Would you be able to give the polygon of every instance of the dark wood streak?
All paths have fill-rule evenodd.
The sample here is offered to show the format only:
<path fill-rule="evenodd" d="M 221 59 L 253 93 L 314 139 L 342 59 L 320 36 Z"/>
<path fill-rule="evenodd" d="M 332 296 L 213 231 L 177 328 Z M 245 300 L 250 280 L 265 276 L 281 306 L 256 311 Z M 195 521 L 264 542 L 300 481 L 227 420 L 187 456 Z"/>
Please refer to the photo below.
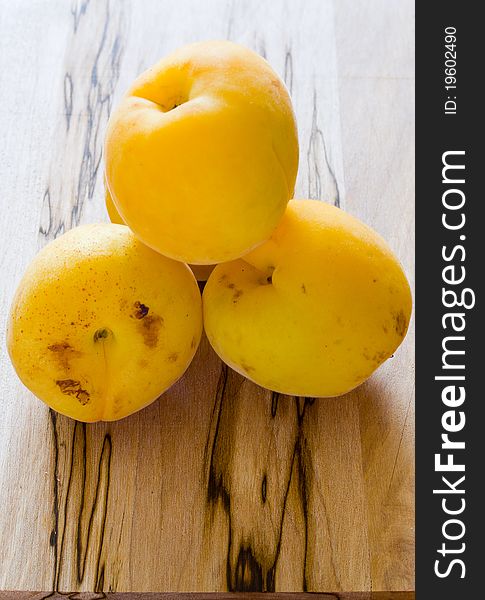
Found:
<path fill-rule="evenodd" d="M 90 3 L 90 0 L 82 0 L 79 2 L 73 3 L 71 7 L 71 14 L 73 18 L 73 23 L 74 33 L 76 33 L 81 19 L 86 13 L 87 8 Z"/>
<path fill-rule="evenodd" d="M 284 80 L 291 96 L 293 89 L 293 59 L 291 49 L 289 46 L 286 51 L 285 57 L 284 74 Z"/>
<path fill-rule="evenodd" d="M 255 34 L 255 40 L 254 45 L 255 51 L 259 54 L 265 59 L 267 59 L 267 53 L 265 41 L 263 37 L 259 37 L 259 39 Z"/>
<path fill-rule="evenodd" d="M 272 418 L 275 418 L 277 411 L 280 394 L 276 392 L 272 392 L 271 397 L 271 414 Z"/>
<path fill-rule="evenodd" d="M 75 423 L 73 431 L 73 436 L 71 446 L 71 457 L 70 469 L 68 477 L 67 491 L 63 507 L 64 525 L 62 532 L 60 532 L 60 543 L 58 549 L 58 554 L 56 562 L 57 564 L 57 571 L 55 574 L 55 579 L 53 589 L 55 592 L 59 591 L 59 580 L 62 567 L 62 561 L 65 536 L 65 525 L 67 521 L 67 516 L 68 512 L 67 509 L 73 471 L 75 445 L 77 427 L 78 423 Z M 60 436 L 58 432 L 56 439 L 58 440 Z"/>
<path fill-rule="evenodd" d="M 340 207 L 340 193 L 337 179 L 327 151 L 324 134 L 318 124 L 318 117 L 317 94 L 315 89 L 313 96 L 312 125 L 309 143 L 307 153 L 308 177 L 308 193 L 310 198 L 322 199 L 326 201 L 332 201 L 336 207 Z M 333 188 L 330 198 L 322 198 L 322 181 L 323 177 L 329 178 Z M 326 173 L 321 168 L 325 169 Z"/>
<path fill-rule="evenodd" d="M 289 493 L 294 471 L 295 461 L 297 461 L 298 488 L 304 519 L 304 533 L 305 545 L 303 565 L 302 584 L 302 589 L 304 592 L 308 591 L 306 572 L 307 558 L 308 534 L 308 479 L 306 473 L 305 462 L 302 455 L 302 446 L 304 442 L 303 426 L 306 409 L 314 403 L 314 399 L 308 398 L 294 398 L 298 425 L 297 435 L 294 444 L 292 458 L 287 479 L 287 485 L 283 500 L 283 507 L 274 562 L 268 574 L 273 578 L 267 582 L 267 587 L 268 591 L 275 591 L 275 584 L 274 580 L 276 571 L 277 563 L 280 554 L 283 528 L 284 519 L 286 511 L 287 500 Z"/>
<path fill-rule="evenodd" d="M 266 503 L 267 495 L 267 474 L 265 473 L 262 480 L 261 489 L 261 499 L 263 504 Z"/>
<path fill-rule="evenodd" d="M 49 415 L 51 430 L 52 432 L 54 457 L 53 472 L 53 527 L 50 534 L 49 545 L 53 548 L 54 554 L 54 561 L 52 583 L 52 593 L 56 590 L 57 571 L 58 563 L 58 539 L 59 517 L 59 489 L 58 480 L 59 475 L 58 471 L 59 461 L 59 442 L 57 432 L 57 413 L 51 409 L 49 409 Z"/>
<path fill-rule="evenodd" d="M 108 32 L 112 34 L 110 23 L 110 3 L 106 2 L 105 19 L 101 38 L 91 71 L 91 84 L 87 97 L 87 105 L 88 119 L 84 143 L 84 149 L 78 183 L 78 192 L 75 204 L 72 209 L 72 222 L 78 225 L 84 201 L 93 197 L 96 180 L 102 156 L 102 145 L 101 138 L 105 123 L 111 111 L 112 98 L 119 76 L 122 51 L 121 39 L 118 33 L 112 36 L 112 41 L 108 36 Z M 98 70 L 103 70 L 103 77 L 98 76 Z M 108 63 L 109 68 L 104 68 L 103 61 Z M 115 14 L 123 14 L 120 10 Z M 107 73 L 110 77 L 104 77 Z"/>
<path fill-rule="evenodd" d="M 48 187 L 44 193 L 42 204 L 41 216 L 40 220 L 39 233 L 46 238 L 53 239 L 65 232 L 65 226 L 63 222 L 60 222 L 54 225 L 50 188 Z"/>
<path fill-rule="evenodd" d="M 98 501 L 100 489 L 100 484 L 102 480 L 102 468 L 104 455 L 107 454 L 106 463 L 106 480 L 105 485 L 106 491 L 102 513 L 103 515 L 102 519 L 101 532 L 96 562 L 96 573 L 95 577 L 96 585 L 95 590 L 97 591 L 100 578 L 100 570 L 101 552 L 103 544 L 109 494 L 110 472 L 110 468 L 112 444 L 110 435 L 106 434 L 103 441 L 102 449 L 98 465 L 95 496 L 89 519 L 87 531 L 85 548 L 82 547 L 82 517 L 84 509 L 86 482 L 86 425 L 83 423 L 83 438 L 84 442 L 83 463 L 83 483 L 81 501 L 81 510 L 79 511 L 77 537 L 77 574 L 78 582 L 82 583 L 85 575 L 86 561 L 93 524 L 93 520 Z M 103 578 L 104 580 L 104 565 L 102 565 Z"/>
<path fill-rule="evenodd" d="M 233 29 L 235 18 L 235 4 L 234 0 L 230 1 L 232 2 L 227 2 L 226 5 L 227 15 L 226 19 L 227 24 L 226 28 L 225 39 L 230 40 L 232 39 Z"/>
<path fill-rule="evenodd" d="M 304 553 L 303 564 L 302 585 L 302 589 L 305 593 L 308 591 L 307 568 L 308 546 L 308 484 L 306 464 L 304 457 L 302 445 L 303 441 L 300 434 L 295 451 L 295 455 L 297 459 L 298 489 L 303 512 L 304 526 L 304 530 L 305 534 L 304 539 Z M 299 423 L 301 428 L 303 420 Z"/>
<path fill-rule="evenodd" d="M 88 553 L 91 561 L 95 555 L 96 564 L 92 589 L 97 591 L 103 589 L 105 566 L 101 559 L 103 550 L 105 529 L 108 509 L 112 447 L 112 441 L 109 432 L 104 435 L 97 467 L 97 472 L 93 480 L 89 481 L 87 465 L 88 448 L 87 443 L 87 428 L 90 426 L 76 421 L 71 428 L 71 421 L 50 411 L 54 451 L 54 504 L 53 509 L 54 523 L 50 540 L 55 552 L 52 591 L 57 593 L 63 580 L 64 572 L 74 562 L 76 566 L 76 580 L 79 585 L 84 583 Z M 67 487 L 62 509 L 64 528 L 59 532 L 61 505 L 58 482 L 60 481 L 59 462 L 60 439 L 66 434 L 72 436 L 70 443 L 70 463 L 66 465 L 67 477 Z M 75 549 L 75 557 L 67 556 L 67 525 L 74 522 L 72 511 L 77 509 L 77 521 L 74 540 L 68 546 Z M 102 515 L 96 519 L 100 524 L 100 532 L 96 547 L 91 543 L 95 517 L 99 509 Z M 88 487 L 95 489 L 91 507 L 86 502 L 86 493 Z M 79 500 L 79 507 L 71 507 L 71 502 Z M 78 481 L 80 490 L 75 489 L 74 481 Z M 84 525 L 84 516 L 88 514 L 87 525 Z M 101 497 L 104 501 L 100 507 Z"/>
<path fill-rule="evenodd" d="M 73 84 L 72 77 L 70 73 L 66 73 L 64 77 L 64 103 L 65 107 L 66 127 L 67 131 L 69 131 L 70 126 L 73 107 Z"/>
<path fill-rule="evenodd" d="M 263 572 L 262 565 L 255 559 L 250 546 L 247 547 L 241 546 L 239 550 L 234 576 L 234 590 L 230 590 L 232 591 L 247 592 L 263 590 Z"/>
<path fill-rule="evenodd" d="M 302 589 L 307 591 L 308 587 L 306 568 L 308 548 L 308 488 L 311 482 L 303 426 L 306 414 L 313 403 L 314 399 L 293 398 L 296 423 L 296 436 L 292 442 L 293 446 L 283 494 L 280 500 L 282 507 L 275 546 L 272 552 L 262 560 L 258 560 L 250 540 L 234 529 L 233 503 L 231 496 L 231 457 L 233 453 L 234 431 L 239 391 L 245 379 L 226 365 L 222 365 L 211 416 L 211 421 L 204 454 L 207 467 L 207 487 L 208 525 L 205 533 L 210 536 L 210 526 L 213 521 L 213 514 L 219 502 L 226 516 L 228 524 L 228 535 L 226 557 L 226 580 L 227 590 L 231 592 L 275 592 L 276 572 L 281 549 L 284 521 L 287 510 L 287 502 L 292 482 L 295 475 L 303 515 L 305 548 L 302 569 Z M 273 393 L 267 393 L 271 419 L 275 419 L 278 403 L 281 399 L 291 403 L 292 398 Z M 268 473 L 264 472 L 261 487 L 261 503 L 265 506 L 272 491 L 268 486 Z M 237 539 L 241 540 L 237 548 L 232 547 Z M 280 466 L 272 465 L 276 471 L 282 470 Z M 247 406 L 248 400 L 245 396 L 244 401 Z"/>
<path fill-rule="evenodd" d="M 284 518 L 286 511 L 287 500 L 291 484 L 293 469 L 297 448 L 295 443 L 287 479 L 287 483 L 283 499 L 283 507 L 275 553 L 273 563 L 267 574 L 266 581 L 266 590 L 270 592 L 275 592 L 275 582 L 276 570 L 281 548 L 282 535 Z M 305 531 L 305 538 L 307 537 Z"/>
<path fill-rule="evenodd" d="M 224 400 L 229 369 L 223 362 L 221 368 L 221 373 L 218 381 L 215 400 L 212 411 L 210 423 L 212 427 L 215 417 L 215 430 L 213 436 L 209 432 L 204 450 L 204 463 L 208 465 L 207 488 L 207 502 L 211 510 L 209 517 L 212 522 L 213 512 L 218 501 L 221 500 L 223 509 L 227 516 L 229 528 L 228 541 L 228 548 L 226 560 L 226 580 L 228 589 L 231 590 L 231 571 L 230 556 L 232 540 L 231 514 L 230 505 L 230 497 L 228 492 L 223 483 L 222 474 L 217 475 L 215 467 L 215 463 L 216 443 L 219 438 L 219 431 L 221 419 L 223 399 Z"/>
<path fill-rule="evenodd" d="M 70 7 L 73 20 L 71 41 L 67 46 L 65 72 L 62 79 L 63 112 L 64 120 L 59 122 L 59 130 L 54 134 L 57 141 L 57 155 L 52 159 L 51 174 L 43 197 L 39 234 L 44 238 L 51 240 L 80 223 L 85 203 L 93 199 L 100 174 L 103 144 L 102 138 L 112 105 L 112 100 L 119 78 L 121 62 L 124 50 L 123 35 L 125 20 L 123 5 L 113 0 L 105 0 L 93 3 L 87 0 Z M 87 31 L 92 44 L 87 46 L 83 43 Z M 73 164 L 68 162 L 68 156 L 76 158 Z"/>

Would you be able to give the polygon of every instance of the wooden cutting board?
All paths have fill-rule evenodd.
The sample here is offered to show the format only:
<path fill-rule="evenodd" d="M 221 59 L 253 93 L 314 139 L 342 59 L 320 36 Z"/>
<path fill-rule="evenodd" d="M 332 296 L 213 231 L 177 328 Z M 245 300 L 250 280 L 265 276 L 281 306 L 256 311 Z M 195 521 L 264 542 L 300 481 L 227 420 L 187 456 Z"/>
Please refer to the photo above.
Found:
<path fill-rule="evenodd" d="M 19 383 L 1 344 L 0 477 L 0 590 L 61 591 L 273 591 L 366 592 L 358 598 L 411 598 L 414 587 L 413 329 L 401 348 L 364 386 L 341 398 L 313 401 L 265 392 L 222 364 L 204 339 L 193 363 L 181 381 L 149 408 L 118 423 L 80 424 L 51 412 Z M 330 0 L 177 0 L 20 1 L 2 5 L 0 17 L 1 144 L 0 151 L 0 260 L 1 264 L 0 327 L 4 330 L 7 309 L 22 271 L 38 249 L 75 224 L 108 219 L 103 205 L 102 142 L 109 111 L 136 74 L 178 45 L 199 39 L 226 38 L 244 43 L 264 55 L 287 82 L 297 113 L 301 147 L 297 194 L 337 203 L 375 228 L 387 239 L 413 279 L 414 126 L 413 7 L 411 0 L 334 1 Z"/>

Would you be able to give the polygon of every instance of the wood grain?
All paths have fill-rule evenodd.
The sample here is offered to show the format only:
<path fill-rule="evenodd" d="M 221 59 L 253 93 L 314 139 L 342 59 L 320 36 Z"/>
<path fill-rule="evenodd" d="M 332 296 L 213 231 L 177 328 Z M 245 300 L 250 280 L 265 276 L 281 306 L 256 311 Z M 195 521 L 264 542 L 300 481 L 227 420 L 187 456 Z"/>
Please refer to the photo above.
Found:
<path fill-rule="evenodd" d="M 413 287 L 414 281 L 414 108 L 413 3 L 396 0 L 376 0 L 371 3 L 356 3 L 345 0 L 336 4 L 336 36 L 338 56 L 340 104 L 346 180 L 346 208 L 374 227 L 388 240 L 402 262 Z M 393 359 L 387 362 L 368 383 L 356 391 L 362 446 L 363 470 L 368 519 L 369 554 L 372 589 L 408 589 L 414 574 L 414 329 L 412 324 L 406 340 Z M 359 33 L 354 36 L 347 35 L 350 28 Z"/>
<path fill-rule="evenodd" d="M 282 396 L 263 390 L 221 364 L 205 339 L 186 375 L 158 401 L 140 413 L 117 423 L 80 424 L 51 412 L 20 385 L 1 346 L 0 489 L 0 590 L 185 592 L 242 591 L 333 592 L 337 598 L 402 598 L 392 592 L 413 590 L 413 332 L 394 357 L 357 391 L 339 399 L 313 400 Z M 62 0 L 22 0 L 0 8 L 0 88 L 4 97 L 0 118 L 2 134 L 0 192 L 1 329 L 19 276 L 38 248 L 76 224 L 107 219 L 103 203 L 102 140 L 109 112 L 131 80 L 141 71 L 176 46 L 199 39 L 226 38 L 246 44 L 265 56 L 284 78 L 292 94 L 299 125 L 300 157 L 297 196 L 321 198 L 346 208 L 383 233 L 412 276 L 413 268 L 413 107 L 412 2 L 374 0 L 368 3 L 324 0 L 166 1 L 81 0 L 67 3 Z M 349 597 L 340 592 L 363 592 Z"/>
<path fill-rule="evenodd" d="M 247 593 L 149 593 L 128 592 L 124 593 L 96 593 L 84 592 L 69 594 L 70 600 L 101 600 L 105 598 L 112 600 L 245 600 L 249 597 Z M 311 595 L 312 600 L 415 600 L 415 592 L 383 592 L 353 593 L 315 593 Z M 38 592 L 0 592 L 0 600 L 16 600 L 20 598 L 27 600 L 61 600 L 66 598 L 65 594 Z M 282 594 L 274 593 L 251 593 L 250 597 L 255 600 L 276 600 L 282 598 Z M 305 593 L 287 593 L 283 596 L 288 600 L 307 600 L 310 596 Z"/>

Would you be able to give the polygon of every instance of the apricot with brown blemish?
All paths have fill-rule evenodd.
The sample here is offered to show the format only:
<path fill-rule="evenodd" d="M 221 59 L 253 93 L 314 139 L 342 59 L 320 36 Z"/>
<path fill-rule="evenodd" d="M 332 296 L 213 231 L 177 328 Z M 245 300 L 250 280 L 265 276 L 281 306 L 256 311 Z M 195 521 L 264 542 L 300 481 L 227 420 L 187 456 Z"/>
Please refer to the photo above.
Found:
<path fill-rule="evenodd" d="M 370 376 L 374 370 L 392 354 L 403 340 L 409 320 L 412 305 L 409 285 L 398 261 L 383 239 L 368 227 L 347 213 L 324 202 L 313 200 L 291 200 L 281 222 L 268 240 L 238 260 L 217 265 L 204 288 L 204 326 L 209 341 L 221 359 L 256 383 L 273 391 L 293 396 L 328 397 L 344 394 Z M 238 302 L 221 281 L 224 276 L 244 293 L 244 302 Z M 248 359 L 255 370 L 248 373 L 246 361 L 241 361 L 241 355 Z"/>
<path fill-rule="evenodd" d="M 184 373 L 196 352 L 202 329 L 201 299 L 196 280 L 187 266 L 157 254 L 139 242 L 125 225 L 100 224 L 75 228 L 47 245 L 32 262 L 22 280 L 12 304 L 7 331 L 7 346 L 13 365 L 25 385 L 37 396 L 55 410 L 80 421 L 117 420 L 139 410 L 156 399 Z"/>

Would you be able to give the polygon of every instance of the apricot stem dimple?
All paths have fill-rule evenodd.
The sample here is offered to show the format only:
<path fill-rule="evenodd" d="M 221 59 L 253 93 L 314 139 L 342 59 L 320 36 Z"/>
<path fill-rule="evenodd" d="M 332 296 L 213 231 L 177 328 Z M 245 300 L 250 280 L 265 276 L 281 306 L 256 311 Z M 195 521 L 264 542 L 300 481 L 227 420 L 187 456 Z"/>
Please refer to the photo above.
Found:
<path fill-rule="evenodd" d="M 167 113 L 173 110 L 174 110 L 186 102 L 186 99 L 179 97 L 174 99 L 170 99 L 166 102 L 155 102 L 158 106 L 161 111 L 165 113 Z"/>
<path fill-rule="evenodd" d="M 107 328 L 101 328 L 95 331 L 93 338 L 94 338 L 94 342 L 97 342 L 101 340 L 104 340 L 113 335 L 111 330 Z"/>
<path fill-rule="evenodd" d="M 176 103 L 178 102 L 172 102 L 174 103 L 163 104 L 159 104 L 160 109 L 165 113 L 169 112 L 175 109 L 181 105 L 182 103 L 183 102 Z"/>
<path fill-rule="evenodd" d="M 272 265 L 269 265 L 267 269 L 267 270 L 269 273 L 266 278 L 266 283 L 270 285 L 272 285 L 273 281 L 273 276 L 275 269 L 276 268 Z"/>

